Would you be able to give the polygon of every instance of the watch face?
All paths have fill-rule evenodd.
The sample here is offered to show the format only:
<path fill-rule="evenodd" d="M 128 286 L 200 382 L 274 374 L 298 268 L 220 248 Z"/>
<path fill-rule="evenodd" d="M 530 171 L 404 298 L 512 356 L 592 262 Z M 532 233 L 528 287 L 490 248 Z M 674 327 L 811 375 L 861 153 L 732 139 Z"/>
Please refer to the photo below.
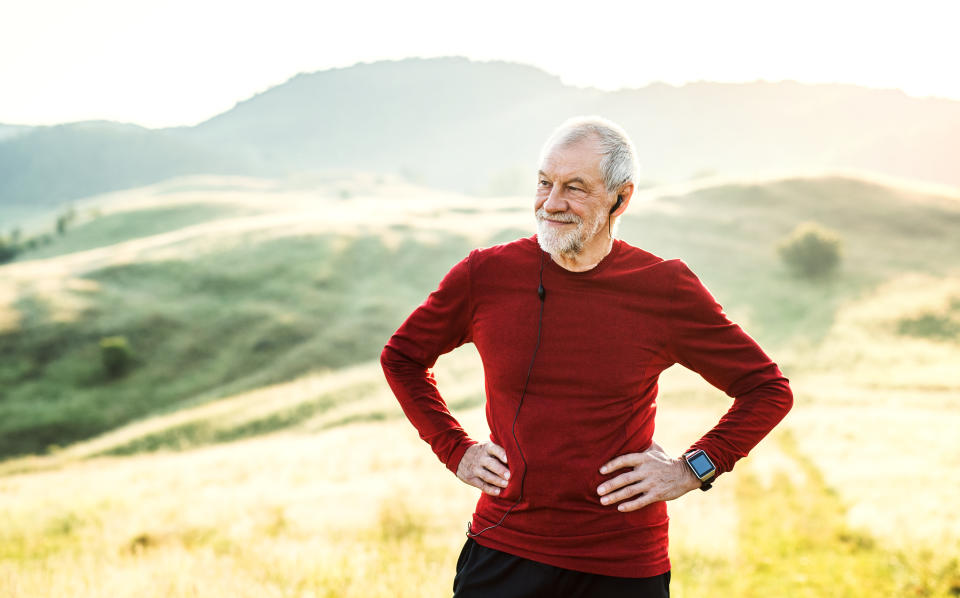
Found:
<path fill-rule="evenodd" d="M 688 460 L 698 478 L 702 478 L 716 468 L 704 452 L 698 452 Z"/>

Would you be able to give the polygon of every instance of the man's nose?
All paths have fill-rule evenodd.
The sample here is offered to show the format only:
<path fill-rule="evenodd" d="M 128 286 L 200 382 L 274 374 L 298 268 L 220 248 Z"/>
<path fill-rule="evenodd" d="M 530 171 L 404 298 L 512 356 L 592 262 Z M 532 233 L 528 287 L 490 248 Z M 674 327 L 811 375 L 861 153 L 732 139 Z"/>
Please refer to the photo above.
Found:
<path fill-rule="evenodd" d="M 553 186 L 550 190 L 550 192 L 546 200 L 542 206 L 547 212 L 561 212 L 566 211 L 568 206 L 561 196 L 561 190 L 560 186 Z"/>

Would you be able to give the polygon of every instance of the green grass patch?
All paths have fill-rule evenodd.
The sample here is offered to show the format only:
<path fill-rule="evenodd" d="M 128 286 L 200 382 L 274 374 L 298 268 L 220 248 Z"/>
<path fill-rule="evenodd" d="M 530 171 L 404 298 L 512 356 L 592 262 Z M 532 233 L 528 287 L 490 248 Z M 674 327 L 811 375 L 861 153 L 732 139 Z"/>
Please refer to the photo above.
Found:
<path fill-rule="evenodd" d="M 942 311 L 929 311 L 921 313 L 915 316 L 902 318 L 897 321 L 897 332 L 902 335 L 939 340 L 949 340 L 960 341 L 960 297 L 952 296 L 949 300 L 947 307 Z"/>
<path fill-rule="evenodd" d="M 210 401 L 319 370 L 330 370 L 377 359 L 385 342 L 403 319 L 435 286 L 447 269 L 469 252 L 470 242 L 452 234 L 431 245 L 410 241 L 390 249 L 376 236 L 352 237 L 329 235 L 278 239 L 180 261 L 146 262 L 106 268 L 86 275 L 100 284 L 100 292 L 83 296 L 89 306 L 77 322 L 55 322 L 41 296 L 22 296 L 17 305 L 26 318 L 21 331 L 0 336 L 0 456 L 44 453 L 51 444 L 63 446 L 109 430 L 136 419 Z M 126 337 L 134 361 L 123 376 L 113 379 L 104 372 L 99 342 L 110 335 Z"/>

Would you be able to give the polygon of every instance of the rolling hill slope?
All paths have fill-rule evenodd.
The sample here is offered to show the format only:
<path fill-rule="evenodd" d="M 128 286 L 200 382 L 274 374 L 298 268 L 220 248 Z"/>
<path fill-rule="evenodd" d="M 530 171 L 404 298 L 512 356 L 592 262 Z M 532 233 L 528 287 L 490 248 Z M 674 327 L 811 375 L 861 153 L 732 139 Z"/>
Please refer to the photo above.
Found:
<path fill-rule="evenodd" d="M 100 217 L 81 224 L 36 256 L 26 254 L 0 271 L 0 456 L 37 453 L 94 437 L 145 417 L 201 405 L 307 375 L 375 360 L 387 337 L 436 284 L 446 270 L 473 248 L 533 234 L 529 203 L 525 198 L 475 198 L 415 188 L 391 180 L 370 178 L 319 182 L 313 186 L 222 178 L 220 186 L 180 180 L 109 197 Z M 828 176 L 705 186 L 679 194 L 649 191 L 647 201 L 635 201 L 620 231 L 625 239 L 664 257 L 682 257 L 698 272 L 730 314 L 766 347 L 781 351 L 784 368 L 800 370 L 833 328 L 842 307 L 905 273 L 955 277 L 960 249 L 955 232 L 960 224 L 960 200 L 848 177 Z M 778 261 L 773 247 L 800 221 L 814 220 L 841 232 L 846 256 L 840 275 L 820 286 L 791 278 Z M 332 399 L 317 397 L 299 411 L 246 427 L 246 433 L 187 431 L 185 445 L 218 441 L 282 428 L 325 410 Z M 112 335 L 127 337 L 136 361 L 128 375 L 115 380 L 103 373 L 98 340 Z M 175 440 L 135 441 L 125 451 L 177 445 Z"/>

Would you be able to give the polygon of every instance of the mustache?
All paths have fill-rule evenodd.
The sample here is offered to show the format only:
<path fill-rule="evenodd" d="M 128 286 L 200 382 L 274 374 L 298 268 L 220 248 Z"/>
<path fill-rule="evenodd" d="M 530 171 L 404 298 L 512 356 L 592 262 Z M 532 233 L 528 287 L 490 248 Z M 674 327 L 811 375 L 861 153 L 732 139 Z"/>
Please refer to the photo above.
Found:
<path fill-rule="evenodd" d="M 566 213 L 548 213 L 545 209 L 541 208 L 535 214 L 538 220 L 552 220 L 558 222 L 566 222 L 580 224 L 583 220 L 574 214 Z"/>

